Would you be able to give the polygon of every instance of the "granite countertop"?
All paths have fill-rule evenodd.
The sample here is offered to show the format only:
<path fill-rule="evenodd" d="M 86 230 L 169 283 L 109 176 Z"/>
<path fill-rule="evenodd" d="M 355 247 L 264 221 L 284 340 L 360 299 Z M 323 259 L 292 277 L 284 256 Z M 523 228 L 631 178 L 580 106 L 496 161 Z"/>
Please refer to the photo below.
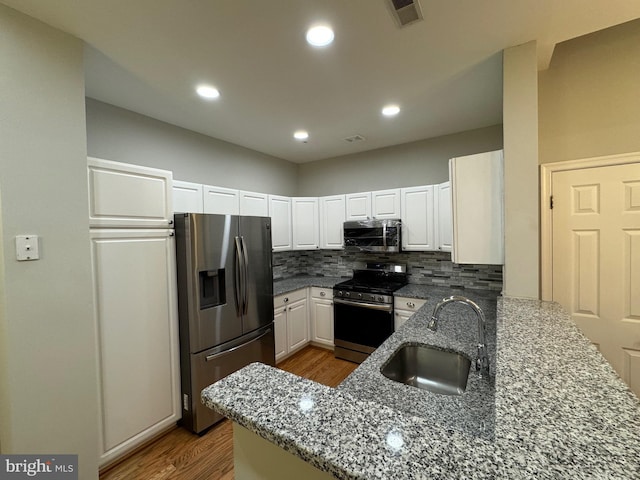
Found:
<path fill-rule="evenodd" d="M 335 284 L 348 279 L 348 277 L 309 276 L 307 275 L 301 275 L 279 280 L 273 281 L 274 289 L 274 295 L 279 295 L 303 288 L 309 287 L 332 288 Z"/>
<path fill-rule="evenodd" d="M 491 357 L 494 377 L 490 380 L 483 407 L 478 409 L 483 420 L 479 422 L 471 416 L 472 408 L 462 400 L 459 407 L 465 420 L 455 423 L 456 401 L 437 400 L 433 394 L 386 380 L 378 370 L 402 342 L 430 343 L 459 350 L 473 358 L 467 337 L 452 338 L 448 335 L 476 331 L 473 323 L 458 329 L 455 324 L 467 322 L 462 305 L 449 305 L 443 309 L 437 334 L 427 331 L 425 322 L 436 302 L 453 291 L 431 288 L 427 296 L 428 302 L 335 390 L 263 364 L 252 364 L 203 390 L 203 402 L 234 421 L 324 471 L 342 479 L 439 478 L 494 479 L 576 479 L 587 478 L 636 479 L 640 477 L 640 404 L 635 396 L 557 304 L 509 298 L 493 299 L 494 295 L 466 289 L 465 295 L 474 298 L 488 314 L 493 300 L 497 305 L 497 315 L 487 315 L 489 331 L 495 326 L 495 340 Z M 467 393 L 476 389 L 471 371 Z"/>

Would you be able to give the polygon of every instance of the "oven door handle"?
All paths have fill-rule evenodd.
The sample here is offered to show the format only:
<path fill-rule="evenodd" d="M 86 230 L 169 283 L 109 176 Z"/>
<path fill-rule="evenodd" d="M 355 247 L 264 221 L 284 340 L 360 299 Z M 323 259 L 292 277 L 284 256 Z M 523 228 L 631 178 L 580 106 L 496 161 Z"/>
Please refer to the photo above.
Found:
<path fill-rule="evenodd" d="M 392 304 L 379 304 L 364 302 L 344 300 L 339 298 L 334 298 L 334 303 L 365 308 L 375 310 L 390 312 L 394 309 Z"/>

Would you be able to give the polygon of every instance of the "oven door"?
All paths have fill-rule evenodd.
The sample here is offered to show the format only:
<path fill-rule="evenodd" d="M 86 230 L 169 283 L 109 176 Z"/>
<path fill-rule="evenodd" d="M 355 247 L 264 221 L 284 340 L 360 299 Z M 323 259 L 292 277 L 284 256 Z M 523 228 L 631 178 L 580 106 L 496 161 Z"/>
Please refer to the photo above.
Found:
<path fill-rule="evenodd" d="M 393 333 L 393 304 L 375 304 L 334 298 L 334 339 L 335 347 L 334 352 L 336 357 L 360 363 L 363 361 Z"/>

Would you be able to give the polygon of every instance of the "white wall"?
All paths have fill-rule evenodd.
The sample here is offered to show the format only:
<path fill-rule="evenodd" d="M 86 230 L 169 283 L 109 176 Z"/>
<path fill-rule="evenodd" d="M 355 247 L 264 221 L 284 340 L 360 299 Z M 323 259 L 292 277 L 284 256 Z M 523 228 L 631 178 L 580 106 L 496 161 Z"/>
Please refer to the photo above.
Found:
<path fill-rule="evenodd" d="M 503 92 L 505 207 L 505 245 L 504 294 L 510 296 L 539 299 L 539 238 L 538 119 L 537 49 L 534 41 L 507 49 L 503 52 Z"/>
<path fill-rule="evenodd" d="M 259 192 L 296 196 L 298 168 L 296 164 L 153 119 L 127 110 L 87 98 L 87 149 L 90 156 L 111 160 L 171 170 L 175 173 L 173 179 Z"/>
<path fill-rule="evenodd" d="M 501 124 L 490 127 L 463 132 L 361 153 L 333 158 L 300 165 L 299 188 L 300 195 L 309 196 L 318 196 L 440 183 L 448 180 L 448 160 L 453 157 L 501 149 L 503 144 Z"/>
<path fill-rule="evenodd" d="M 98 433 L 96 355 L 88 226 L 82 42 L 0 4 L 0 184 L 1 204 L 0 339 L 0 446 L 3 454 L 79 454 L 80 479 L 97 478 L 97 449 Z M 40 234 L 40 261 L 16 262 L 14 237 L 19 234 Z"/>
<path fill-rule="evenodd" d="M 640 151 L 640 19 L 561 43 L 556 46 L 549 69 L 539 73 L 540 98 L 539 103 L 540 127 L 540 164 L 566 160 Z"/>

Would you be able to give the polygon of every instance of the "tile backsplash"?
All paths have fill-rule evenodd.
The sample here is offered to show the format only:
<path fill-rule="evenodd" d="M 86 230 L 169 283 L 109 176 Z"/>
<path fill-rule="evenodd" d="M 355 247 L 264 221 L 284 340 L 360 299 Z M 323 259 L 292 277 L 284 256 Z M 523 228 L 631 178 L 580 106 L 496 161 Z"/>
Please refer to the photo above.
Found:
<path fill-rule="evenodd" d="M 406 264 L 409 277 L 409 283 L 497 290 L 502 290 L 502 284 L 503 274 L 501 265 L 461 265 L 451 263 L 451 253 L 441 252 L 404 252 L 392 254 L 355 253 L 335 250 L 312 250 L 304 251 L 273 252 L 274 279 L 283 279 L 298 275 L 348 277 L 352 276 L 353 266 L 355 261 L 397 263 Z"/>

